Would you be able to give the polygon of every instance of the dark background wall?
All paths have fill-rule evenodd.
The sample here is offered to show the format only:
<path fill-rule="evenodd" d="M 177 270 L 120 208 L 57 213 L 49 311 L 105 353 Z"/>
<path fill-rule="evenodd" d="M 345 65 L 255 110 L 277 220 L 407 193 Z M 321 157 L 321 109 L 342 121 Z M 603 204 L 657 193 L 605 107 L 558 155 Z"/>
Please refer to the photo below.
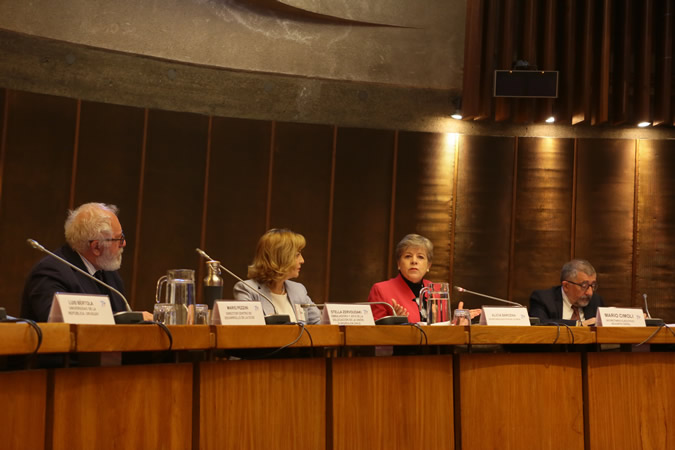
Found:
<path fill-rule="evenodd" d="M 300 278 L 316 301 L 364 301 L 372 284 L 395 274 L 393 246 L 405 233 L 418 232 L 429 237 L 437 245 L 430 278 L 526 303 L 530 290 L 557 285 L 561 265 L 572 256 L 588 258 L 599 272 L 600 291 L 609 305 L 641 305 L 641 293 L 649 294 L 651 313 L 674 322 L 675 216 L 675 183 L 673 179 L 675 140 L 659 139 L 494 136 L 356 128 L 342 126 L 231 118 L 113 105 L 0 88 L 0 283 L 3 295 L 1 302 L 11 314 L 18 314 L 23 281 L 31 266 L 42 256 L 24 242 L 30 236 L 52 250 L 62 244 L 66 209 L 90 200 L 117 204 L 127 240 L 122 272 L 133 308 L 151 309 L 157 278 L 172 268 L 194 268 L 203 277 L 203 264 L 193 249 L 199 246 L 244 277 L 258 237 L 269 227 L 288 227 L 306 236 L 305 265 Z M 483 302 L 465 297 L 471 307 Z"/>

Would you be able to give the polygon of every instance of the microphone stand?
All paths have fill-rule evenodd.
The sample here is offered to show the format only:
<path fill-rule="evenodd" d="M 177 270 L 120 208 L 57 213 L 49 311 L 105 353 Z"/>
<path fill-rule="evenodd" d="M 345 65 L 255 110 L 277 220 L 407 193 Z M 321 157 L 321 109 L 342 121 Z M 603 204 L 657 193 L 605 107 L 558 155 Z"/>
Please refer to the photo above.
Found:
<path fill-rule="evenodd" d="M 512 305 L 512 306 L 525 308 L 525 306 L 519 303 L 504 299 L 473 291 L 468 290 L 458 286 L 454 286 L 454 289 L 460 293 L 464 292 L 485 298 Z M 539 325 L 541 320 L 537 317 L 529 317 L 530 325 Z"/>
<path fill-rule="evenodd" d="M 124 295 L 118 290 L 88 273 L 61 257 L 50 251 L 33 239 L 28 238 L 27 241 L 30 246 L 49 255 L 63 263 L 90 279 L 116 293 L 124 302 L 127 311 L 119 312 L 114 314 L 115 323 L 120 324 L 125 324 L 140 323 L 144 321 L 142 312 L 133 312 L 128 302 Z"/>

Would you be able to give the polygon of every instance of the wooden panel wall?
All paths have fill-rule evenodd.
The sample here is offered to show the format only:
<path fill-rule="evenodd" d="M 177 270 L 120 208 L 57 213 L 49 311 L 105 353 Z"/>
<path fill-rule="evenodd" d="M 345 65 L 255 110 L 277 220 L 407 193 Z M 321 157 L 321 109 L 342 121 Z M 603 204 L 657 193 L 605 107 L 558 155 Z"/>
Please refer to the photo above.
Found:
<path fill-rule="evenodd" d="M 459 168 L 457 178 L 457 201 L 455 227 L 454 284 L 472 290 L 500 297 L 506 297 L 508 293 L 509 265 L 511 241 L 515 152 L 514 139 L 478 136 L 462 136 L 460 140 Z M 477 297 L 466 295 L 462 297 L 467 307 L 478 307 L 486 302 Z"/>
<path fill-rule="evenodd" d="M 599 292 L 607 306 L 623 304 L 631 298 L 632 278 L 635 163 L 635 140 L 626 140 L 579 139 L 577 151 L 577 163 L 575 257 L 587 259 L 594 265 L 598 274 Z"/>
<path fill-rule="evenodd" d="M 404 234 L 415 232 L 428 236 L 436 246 L 430 278 L 524 303 L 532 290 L 557 285 L 561 265 L 572 255 L 588 258 L 599 271 L 600 292 L 609 305 L 638 305 L 642 291 L 650 294 L 653 315 L 675 321 L 672 274 L 675 246 L 669 237 L 674 234 L 673 141 L 494 137 L 376 130 L 211 117 L 164 111 L 151 111 L 3 90 L 0 190 L 0 285 L 4 286 L 2 303 L 10 314 L 19 314 L 23 279 L 41 254 L 27 247 L 25 239 L 32 236 L 51 249 L 63 243 L 63 223 L 68 207 L 92 200 L 114 203 L 121 207 L 121 221 L 128 239 L 122 271 L 131 303 L 137 308 L 151 309 L 157 278 L 171 268 L 185 267 L 203 271 L 204 265 L 193 249 L 199 246 L 244 278 L 259 236 L 269 227 L 288 227 L 306 235 L 305 265 L 300 278 L 316 301 L 363 301 L 372 284 L 396 273 L 393 248 Z M 469 306 L 479 306 L 483 300 L 464 296 Z M 225 297 L 231 296 L 232 281 L 226 277 Z"/>
<path fill-rule="evenodd" d="M 387 256 L 389 249 L 389 231 L 394 158 L 395 132 L 391 131 L 346 128 L 338 130 L 335 169 L 334 210 L 332 228 L 330 296 L 331 301 L 366 301 L 372 283 L 387 279 Z"/>
<path fill-rule="evenodd" d="M 574 157 L 574 141 L 569 139 L 533 138 L 518 138 L 518 149 L 514 240 L 510 297 L 520 303 L 526 303 L 533 288 L 533 279 L 543 288 L 559 285 L 561 266 L 571 257 L 573 189 Z"/>
<path fill-rule="evenodd" d="M 640 140 L 638 144 L 638 155 L 639 177 L 637 187 L 638 194 L 637 207 L 637 239 L 636 246 L 639 250 L 636 254 L 636 287 L 632 304 L 643 305 L 642 293 L 648 295 L 649 309 L 653 317 L 668 317 L 671 324 L 675 318 L 675 302 L 673 302 L 673 273 L 675 273 L 675 235 L 673 231 L 675 224 L 675 178 L 672 173 L 675 166 L 675 141 L 662 141 Z"/>

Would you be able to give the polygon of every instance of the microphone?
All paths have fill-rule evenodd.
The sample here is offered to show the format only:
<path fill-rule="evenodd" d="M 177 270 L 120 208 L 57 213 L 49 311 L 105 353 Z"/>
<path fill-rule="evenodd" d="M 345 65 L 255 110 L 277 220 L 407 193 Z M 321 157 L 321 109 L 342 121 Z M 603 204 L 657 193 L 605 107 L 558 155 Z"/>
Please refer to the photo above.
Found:
<path fill-rule="evenodd" d="M 647 316 L 645 320 L 647 326 L 659 326 L 665 322 L 661 319 L 657 318 L 652 318 L 648 308 L 647 298 L 647 294 L 643 292 L 644 305 Z"/>
<path fill-rule="evenodd" d="M 393 306 L 389 303 L 382 301 L 376 301 L 372 302 L 358 302 L 353 304 L 362 305 L 372 305 L 376 304 L 385 305 L 392 311 L 392 315 L 386 316 L 379 319 L 375 321 L 375 325 L 396 325 L 408 323 L 408 319 L 407 316 L 401 316 L 397 314 Z"/>
<path fill-rule="evenodd" d="M 488 295 L 468 290 L 458 286 L 454 286 L 455 290 L 461 293 L 464 292 L 482 297 L 498 301 L 504 303 L 514 305 L 512 306 L 525 307 L 522 304 L 508 300 Z"/>
<path fill-rule="evenodd" d="M 497 301 L 503 303 L 509 304 L 514 306 L 519 307 L 525 308 L 525 306 L 519 303 L 512 301 L 492 296 L 473 291 L 468 290 L 464 288 L 457 286 L 452 287 L 460 293 L 466 292 L 467 293 Z M 530 325 L 539 325 L 541 320 L 537 317 L 530 317 Z"/>
<path fill-rule="evenodd" d="M 241 282 L 247 289 L 256 294 L 260 295 L 268 301 L 272 306 L 276 314 L 271 315 L 265 316 L 265 320 L 266 324 L 286 324 L 291 323 L 290 317 L 287 315 L 280 315 L 276 313 L 276 309 L 272 301 L 265 294 L 254 289 L 250 286 L 241 278 L 219 263 L 219 267 L 234 278 Z M 200 248 L 195 248 L 196 252 L 209 261 L 216 261 Z"/>
<path fill-rule="evenodd" d="M 27 241 L 29 245 L 33 248 L 49 255 L 63 263 L 97 283 L 109 289 L 121 297 L 124 302 L 127 311 L 119 312 L 114 314 L 115 323 L 120 324 L 125 324 L 140 323 L 144 321 L 142 312 L 136 312 L 132 311 L 128 301 L 122 293 L 108 284 L 100 280 L 61 257 L 50 251 L 33 239 L 28 238 Z"/>

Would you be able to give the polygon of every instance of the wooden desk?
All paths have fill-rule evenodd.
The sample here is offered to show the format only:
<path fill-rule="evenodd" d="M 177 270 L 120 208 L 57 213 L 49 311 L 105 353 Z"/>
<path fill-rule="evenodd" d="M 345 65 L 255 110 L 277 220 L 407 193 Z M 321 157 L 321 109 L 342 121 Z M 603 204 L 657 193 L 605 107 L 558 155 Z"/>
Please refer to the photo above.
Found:
<path fill-rule="evenodd" d="M 345 345 L 350 346 L 398 345 L 459 345 L 468 343 L 468 327 L 450 326 L 422 326 L 418 328 L 410 325 L 381 325 L 379 326 L 358 326 L 344 327 Z"/>
<path fill-rule="evenodd" d="M 75 352 L 113 352 L 136 351 L 162 351 L 168 349 L 170 341 L 164 330 L 157 325 L 146 324 L 140 325 L 73 325 Z M 172 335 L 173 341 L 172 350 L 200 350 L 212 348 L 210 327 L 205 325 L 172 325 L 168 327 Z"/>
<path fill-rule="evenodd" d="M 470 344 L 555 344 L 591 344 L 595 343 L 595 336 L 592 328 L 586 327 L 582 327 L 528 326 L 486 326 L 474 325 L 470 327 Z"/>
<path fill-rule="evenodd" d="M 215 333 L 215 348 L 220 349 L 261 348 L 271 348 L 280 347 L 294 341 L 299 335 L 301 330 L 299 326 L 295 325 L 242 326 L 221 326 L 211 326 Z M 338 326 L 326 325 L 306 325 L 302 337 L 290 347 L 335 347 L 343 345 L 344 336 Z"/>
<path fill-rule="evenodd" d="M 34 329 L 26 323 L 0 323 L 0 355 L 30 354 L 34 352 L 38 341 L 37 335 Z M 72 351 L 71 342 L 71 325 L 60 323 L 39 323 L 38 325 L 42 332 L 42 343 L 38 352 L 39 354 L 50 353 L 66 353 Z"/>
<path fill-rule="evenodd" d="M 675 335 L 669 330 L 665 328 L 658 329 L 658 327 L 594 327 L 598 343 L 611 344 L 638 344 L 650 338 L 647 344 L 675 344 Z"/>

